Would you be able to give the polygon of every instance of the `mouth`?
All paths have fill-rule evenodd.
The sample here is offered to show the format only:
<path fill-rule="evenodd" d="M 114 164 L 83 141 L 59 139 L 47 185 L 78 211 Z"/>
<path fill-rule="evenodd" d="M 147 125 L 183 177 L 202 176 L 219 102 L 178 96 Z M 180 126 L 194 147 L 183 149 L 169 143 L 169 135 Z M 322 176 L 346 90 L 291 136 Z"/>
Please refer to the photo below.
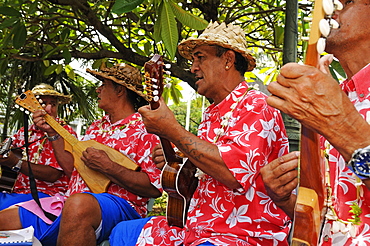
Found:
<path fill-rule="evenodd" d="M 196 83 L 197 83 L 202 80 L 203 80 L 203 77 L 201 76 L 196 76 L 195 78 L 197 79 Z"/>

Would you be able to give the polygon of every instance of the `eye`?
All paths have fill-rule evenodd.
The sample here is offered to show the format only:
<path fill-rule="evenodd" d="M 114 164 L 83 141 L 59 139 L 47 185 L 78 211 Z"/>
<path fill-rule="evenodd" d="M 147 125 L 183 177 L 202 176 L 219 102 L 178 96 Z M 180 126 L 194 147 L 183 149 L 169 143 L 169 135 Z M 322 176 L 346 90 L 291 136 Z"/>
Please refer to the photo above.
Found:
<path fill-rule="evenodd" d="M 351 3 L 354 3 L 354 0 L 346 0 L 348 1 L 344 1 L 344 5 L 347 5 Z"/>

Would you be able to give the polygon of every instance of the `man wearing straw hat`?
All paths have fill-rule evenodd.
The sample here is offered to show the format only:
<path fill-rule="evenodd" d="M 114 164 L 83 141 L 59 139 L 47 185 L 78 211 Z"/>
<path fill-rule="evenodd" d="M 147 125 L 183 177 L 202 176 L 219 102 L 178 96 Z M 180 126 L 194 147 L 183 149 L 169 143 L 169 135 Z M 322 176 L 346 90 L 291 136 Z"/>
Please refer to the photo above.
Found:
<path fill-rule="evenodd" d="M 151 157 L 151 148 L 159 143 L 157 136 L 147 133 L 137 108 L 147 103 L 146 96 L 143 92 L 142 78 L 138 69 L 126 64 L 119 64 L 109 68 L 105 68 L 100 71 L 86 70 L 100 80 L 101 84 L 96 90 L 98 94 L 98 106 L 107 113 L 104 117 L 92 123 L 87 130 L 83 140 L 88 140 L 92 139 L 109 146 L 121 152 L 134 161 L 140 167 L 140 171 L 131 170 L 111 160 L 105 151 L 90 147 L 85 150 L 81 158 L 87 166 L 107 176 L 111 182 L 106 193 L 94 194 L 83 180 L 77 170 L 73 170 L 67 194 L 65 198 L 65 204 L 61 201 L 48 202 L 59 209 L 54 209 L 50 206 L 51 212 L 59 217 L 53 222 L 49 221 L 29 204 L 22 204 L 20 208 L 9 212 L 6 216 L 21 217 L 13 223 L 9 223 L 3 227 L 3 214 L 0 213 L 0 230 L 5 229 L 9 230 L 32 225 L 35 229 L 35 235 L 43 245 L 55 245 L 58 239 L 58 245 L 93 245 L 107 239 L 113 227 L 119 222 L 125 220 L 137 219 L 146 216 L 148 200 L 152 197 L 159 197 L 161 193 L 159 180 L 160 172 L 156 167 Z M 57 133 L 44 122 L 42 110 L 34 113 L 33 119 L 37 126 L 52 135 Z M 64 147 L 64 142 L 59 140 L 55 142 Z M 62 206 L 64 211 L 59 214 Z"/>
<path fill-rule="evenodd" d="M 159 109 L 153 110 L 146 106 L 139 109 L 143 117 L 147 130 L 171 141 L 198 169 L 198 186 L 193 195 L 184 228 L 169 226 L 165 217 L 158 217 L 122 222 L 115 227 L 110 238 L 111 245 L 253 245 L 287 245 L 287 237 L 291 221 L 284 212 L 275 205 L 267 194 L 259 172 L 264 165 L 287 152 L 288 144 L 282 119 L 278 111 L 266 104 L 266 96 L 248 86 L 244 78 L 245 71 L 251 71 L 255 66 L 255 61 L 248 51 L 244 31 L 238 26 L 223 23 L 219 24 L 215 22 L 210 24 L 198 38 L 191 38 L 181 42 L 178 47 L 180 54 L 193 61 L 191 71 L 199 79 L 196 83 L 198 93 L 214 100 L 204 113 L 204 119 L 199 128 L 198 137 L 193 135 L 180 126 L 173 114 L 161 99 Z M 159 162 L 161 150 L 155 150 L 154 161 Z"/>
<path fill-rule="evenodd" d="M 54 155 L 52 142 L 57 138 L 49 136 L 39 129 L 33 124 L 28 127 L 29 144 L 29 152 L 28 152 L 31 168 L 34 175 L 39 198 L 46 197 L 56 195 L 54 194 L 64 195 L 67 190 L 71 170 L 64 170 L 60 167 L 64 164 L 74 163 L 72 155 L 67 155 L 61 160 Z M 14 172 L 18 173 L 14 186 L 11 192 L 6 192 L 0 193 L 0 210 L 4 209 L 16 203 L 26 201 L 32 199 L 28 166 L 25 149 L 24 126 L 12 137 L 12 149 L 18 149 L 23 150 L 23 157 L 17 156 L 10 150 L 8 157 L 0 156 L 0 165 L 10 167 Z M 33 88 L 32 92 L 41 99 L 43 104 L 50 106 L 50 115 L 56 119 L 63 127 L 76 136 L 74 130 L 57 116 L 58 106 L 70 102 L 71 96 L 62 94 L 58 92 L 50 85 L 41 83 Z"/>

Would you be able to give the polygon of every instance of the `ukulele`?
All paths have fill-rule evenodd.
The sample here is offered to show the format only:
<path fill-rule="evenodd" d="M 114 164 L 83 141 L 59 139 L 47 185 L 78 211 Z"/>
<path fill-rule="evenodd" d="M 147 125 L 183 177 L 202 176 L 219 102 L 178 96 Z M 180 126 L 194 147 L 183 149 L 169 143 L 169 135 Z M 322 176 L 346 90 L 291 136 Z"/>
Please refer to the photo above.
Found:
<path fill-rule="evenodd" d="M 295 207 L 294 218 L 292 229 L 292 241 L 291 245 L 296 246 L 314 246 L 318 245 L 326 211 L 325 202 L 327 198 L 327 194 L 325 178 L 325 174 L 326 160 L 320 146 L 320 139 L 318 134 L 302 125 L 301 127 L 299 169 L 299 186 L 297 192 L 297 199 Z M 317 67 L 319 61 L 320 55 L 323 51 L 321 34 L 322 26 L 318 26 L 326 16 L 322 0 L 317 0 L 314 4 L 314 10 L 310 36 L 306 56 L 305 64 Z"/>
<path fill-rule="evenodd" d="M 0 165 L 0 192 L 4 192 L 11 193 L 18 175 L 18 173 L 12 170 L 9 167 Z M 1 144 L 0 151 L 0 155 L 6 157 L 6 156 L 10 150 L 11 151 L 12 138 L 9 138 Z"/>
<path fill-rule="evenodd" d="M 163 189 L 167 192 L 168 196 L 166 211 L 166 215 L 167 221 L 170 226 L 175 226 L 183 228 L 186 222 L 188 208 L 193 194 L 198 184 L 198 178 L 195 177 L 196 167 L 186 158 L 181 157 L 181 154 L 177 154 L 173 148 L 171 142 L 164 138 L 160 138 L 160 140 L 164 154 L 165 161 L 166 163 L 161 174 L 161 184 Z M 145 74 L 146 90 L 148 94 L 151 109 L 154 110 L 159 107 L 159 99 L 163 91 L 163 67 L 164 65 L 162 56 L 155 54 L 150 61 L 146 62 L 144 66 Z"/>
<path fill-rule="evenodd" d="M 100 143 L 94 140 L 80 141 L 59 124 L 53 117 L 48 114 L 43 116 L 47 123 L 65 140 L 65 150 L 73 154 L 74 160 L 74 166 L 86 184 L 93 193 L 102 193 L 106 192 L 111 180 L 103 174 L 87 167 L 81 159 L 82 153 L 86 148 L 91 147 L 105 151 L 111 160 L 131 170 L 139 170 L 139 166 L 129 158 L 120 152 L 110 147 Z M 33 113 L 37 110 L 43 110 L 43 108 L 30 89 L 18 96 L 15 102 L 27 110 Z"/>

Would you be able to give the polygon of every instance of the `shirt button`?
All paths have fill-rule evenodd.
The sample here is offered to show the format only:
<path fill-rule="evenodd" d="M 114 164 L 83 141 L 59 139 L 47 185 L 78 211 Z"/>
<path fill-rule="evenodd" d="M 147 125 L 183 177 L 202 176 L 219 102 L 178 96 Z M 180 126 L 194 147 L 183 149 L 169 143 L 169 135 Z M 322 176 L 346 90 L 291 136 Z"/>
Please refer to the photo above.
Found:
<path fill-rule="evenodd" d="M 361 97 L 361 98 L 365 96 L 362 92 L 359 96 Z"/>

